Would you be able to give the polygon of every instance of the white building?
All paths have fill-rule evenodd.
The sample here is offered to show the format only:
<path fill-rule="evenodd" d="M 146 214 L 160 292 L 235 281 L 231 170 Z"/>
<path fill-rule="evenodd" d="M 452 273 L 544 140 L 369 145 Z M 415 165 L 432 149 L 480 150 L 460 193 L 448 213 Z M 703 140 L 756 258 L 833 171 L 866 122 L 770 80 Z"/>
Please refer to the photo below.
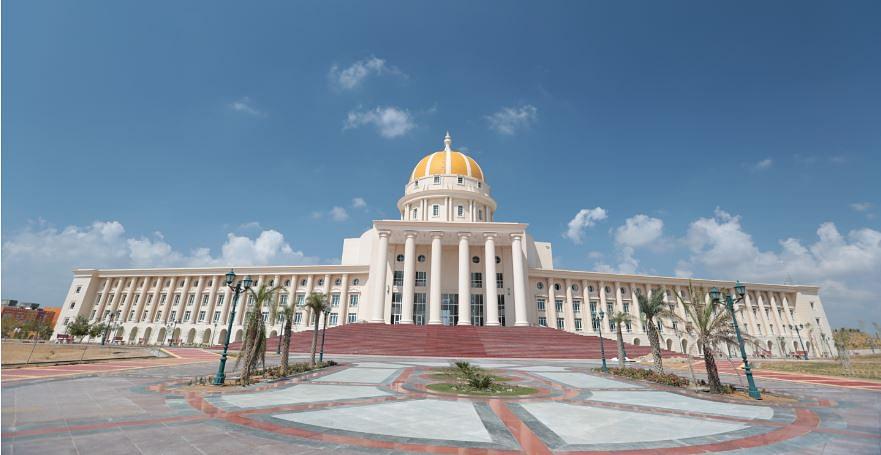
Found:
<path fill-rule="evenodd" d="M 358 238 L 344 239 L 341 265 L 234 267 L 240 278 L 250 274 L 257 284 L 284 285 L 283 304 L 300 303 L 311 292 L 327 293 L 332 306 L 328 327 L 359 322 L 382 324 L 424 324 L 508 326 L 543 325 L 580 334 L 597 335 L 597 325 L 592 322 L 591 309 L 631 313 L 634 322 L 626 326 L 625 340 L 637 344 L 647 344 L 646 332 L 639 321 L 636 294 L 661 292 L 678 313 L 685 316 L 673 293 L 686 294 L 689 279 L 555 269 L 551 243 L 532 240 L 524 223 L 495 221 L 497 206 L 483 172 L 477 161 L 451 148 L 450 134 L 444 139 L 445 149 L 423 157 L 414 169 L 397 204 L 400 220 L 374 220 L 373 227 Z M 128 343 L 162 344 L 171 341 L 193 344 L 219 344 L 225 338 L 232 294 L 223 282 L 228 268 L 118 269 L 76 269 L 55 332 L 64 334 L 67 322 L 82 314 L 93 320 L 113 320 L 118 326 L 113 334 Z M 834 350 L 829 339 L 831 332 L 816 286 L 747 283 L 748 293 L 738 318 L 743 331 L 759 339 L 776 356 L 781 354 L 781 338 L 787 352 L 802 351 L 796 332 L 789 327 L 805 327 L 800 334 L 809 350 L 821 354 Z M 661 326 L 662 346 L 678 351 L 692 343 L 682 327 L 665 320 Z M 734 281 L 692 280 L 695 286 L 706 290 L 712 287 L 731 290 Z M 233 341 L 241 339 L 244 312 L 240 301 L 233 326 Z M 310 314 L 298 309 L 295 320 L 297 330 L 310 330 Z M 272 337 L 281 332 L 282 323 L 267 319 L 267 331 Z M 603 336 L 613 336 L 606 318 Z"/>

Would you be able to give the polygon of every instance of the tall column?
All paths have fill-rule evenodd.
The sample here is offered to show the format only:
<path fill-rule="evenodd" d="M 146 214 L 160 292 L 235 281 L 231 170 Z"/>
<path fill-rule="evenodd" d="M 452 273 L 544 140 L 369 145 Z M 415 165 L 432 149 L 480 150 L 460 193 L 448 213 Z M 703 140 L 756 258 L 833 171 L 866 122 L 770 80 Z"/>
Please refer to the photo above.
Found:
<path fill-rule="evenodd" d="M 162 310 L 161 323 L 163 324 L 167 323 L 174 303 L 175 287 L 179 278 L 175 277 L 171 277 L 166 291 L 166 300 L 164 306 Z"/>
<path fill-rule="evenodd" d="M 349 279 L 348 274 L 343 274 L 341 277 L 341 281 L 342 285 L 340 291 L 340 308 L 338 311 L 338 325 L 343 325 L 347 323 L 348 311 L 348 291 Z"/>
<path fill-rule="evenodd" d="M 470 233 L 465 233 L 459 232 L 458 265 L 458 314 L 459 316 L 457 325 L 471 325 L 470 290 L 470 254 L 469 243 Z"/>
<path fill-rule="evenodd" d="M 573 284 L 571 280 L 568 279 L 564 280 L 566 288 L 565 295 L 566 297 L 564 314 L 566 327 L 569 331 L 575 331 L 574 319 L 572 286 Z"/>
<path fill-rule="evenodd" d="M 441 319 L 441 303 L 442 257 L 442 247 L 441 240 L 443 236 L 443 232 L 431 232 L 431 258 L 429 284 L 430 289 L 429 296 L 429 325 L 439 325 L 443 323 Z"/>
<path fill-rule="evenodd" d="M 324 293 L 326 297 L 326 301 L 328 305 L 330 305 L 331 297 L 331 274 L 324 274 L 324 280 L 325 286 Z M 319 316 L 319 325 L 321 328 L 325 327 L 324 319 L 327 315 L 323 312 Z"/>
<path fill-rule="evenodd" d="M 307 282 L 304 294 L 304 305 L 306 300 L 313 291 L 314 287 L 314 275 L 307 275 Z M 307 328 L 313 327 L 313 324 L 311 322 L 311 317 L 312 311 L 310 308 L 306 307 L 303 313 L 302 320 L 302 324 Z"/>
<path fill-rule="evenodd" d="M 416 232 L 408 231 L 405 235 L 404 255 L 403 286 L 401 324 L 413 324 L 414 297 L 415 287 L 415 259 L 416 254 L 415 247 L 415 242 Z"/>
<path fill-rule="evenodd" d="M 217 292 L 220 288 L 221 284 L 226 277 L 210 276 L 210 280 L 212 281 L 212 285 L 209 294 L 208 306 L 206 310 L 206 321 L 203 322 L 209 325 L 213 324 L 213 315 L 215 310 L 216 302 L 216 298 Z M 211 333 L 212 337 L 216 337 L 217 333 Z"/>
<path fill-rule="evenodd" d="M 100 321 L 103 315 L 103 311 L 109 298 L 111 291 L 112 284 L 113 280 L 112 278 L 105 278 L 105 284 L 103 289 L 103 293 L 100 293 L 100 299 L 98 299 L 95 316 L 95 321 Z"/>
<path fill-rule="evenodd" d="M 511 234 L 512 244 L 513 270 L 515 310 L 515 326 L 529 326 L 527 311 L 525 281 L 525 267 L 522 246 L 522 241 L 523 233 Z"/>
<path fill-rule="evenodd" d="M 496 280 L 497 275 L 495 258 L 495 233 L 484 233 L 485 243 L 484 253 L 485 271 L 485 284 L 486 288 L 485 295 L 485 309 L 486 319 L 485 324 L 488 326 L 500 326 L 498 308 L 498 292 Z"/>
<path fill-rule="evenodd" d="M 556 298 L 555 285 L 556 284 L 553 278 L 549 277 L 546 282 L 547 290 L 547 299 L 545 312 L 547 320 L 548 326 L 549 327 L 556 329 L 557 327 L 556 321 L 557 315 L 555 303 Z"/>
<path fill-rule="evenodd" d="M 384 318 L 385 290 L 386 286 L 387 264 L 388 255 L 389 231 L 378 231 L 379 239 L 377 257 L 374 269 L 375 277 L 375 281 L 371 287 L 371 297 L 370 301 L 371 311 L 371 318 L 369 322 L 374 323 L 384 323 Z"/>

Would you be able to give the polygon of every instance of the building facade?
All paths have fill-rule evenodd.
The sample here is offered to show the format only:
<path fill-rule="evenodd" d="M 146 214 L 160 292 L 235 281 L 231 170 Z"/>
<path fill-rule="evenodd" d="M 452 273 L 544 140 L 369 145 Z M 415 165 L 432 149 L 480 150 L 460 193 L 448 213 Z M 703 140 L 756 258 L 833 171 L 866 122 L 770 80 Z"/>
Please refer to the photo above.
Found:
<path fill-rule="evenodd" d="M 340 265 L 234 267 L 239 277 L 250 275 L 256 283 L 283 287 L 282 305 L 296 304 L 295 330 L 310 330 L 314 316 L 300 306 L 310 292 L 327 293 L 331 308 L 326 325 L 330 327 L 354 323 L 439 325 L 544 326 L 585 335 L 598 335 L 601 327 L 604 336 L 614 337 L 609 320 L 594 321 L 591 310 L 629 313 L 634 320 L 624 328 L 625 341 L 639 345 L 649 342 L 639 317 L 637 295 L 661 293 L 674 310 L 684 318 L 684 310 L 674 293 L 687 298 L 689 282 L 704 292 L 713 286 L 731 292 L 735 282 L 555 269 L 551 243 L 535 241 L 527 232 L 527 224 L 496 221 L 496 204 L 482 169 L 474 159 L 454 149 L 448 133 L 442 150 L 423 157 L 412 172 L 397 205 L 400 215 L 398 220 L 378 220 L 358 238 L 344 239 Z M 219 344 L 225 339 L 233 292 L 223 284 L 228 268 L 198 268 L 130 269 L 76 269 L 55 332 L 64 333 L 68 322 L 79 316 L 114 324 L 113 334 L 127 343 L 160 344 L 170 343 Z M 802 344 L 815 355 L 832 355 L 831 331 L 816 286 L 747 283 L 748 294 L 739 307 L 738 319 L 743 331 L 761 341 L 761 349 L 750 348 L 751 353 L 778 356 L 802 350 Z M 658 321 L 663 347 L 681 352 L 693 345 L 693 340 L 675 320 Z M 233 326 L 232 341 L 241 340 L 245 313 L 240 302 Z M 281 333 L 282 322 L 264 317 L 271 337 Z"/>

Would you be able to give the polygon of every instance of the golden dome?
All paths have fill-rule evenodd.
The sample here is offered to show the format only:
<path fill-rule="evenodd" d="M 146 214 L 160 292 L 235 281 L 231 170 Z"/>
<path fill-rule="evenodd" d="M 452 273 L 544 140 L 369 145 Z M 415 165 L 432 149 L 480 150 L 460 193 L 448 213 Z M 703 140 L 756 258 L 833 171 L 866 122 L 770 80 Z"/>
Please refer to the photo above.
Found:
<path fill-rule="evenodd" d="M 458 151 L 450 149 L 452 141 L 448 132 L 444 140 L 445 146 L 445 150 L 432 153 L 421 159 L 416 166 L 411 174 L 410 182 L 425 177 L 436 175 L 453 175 L 471 177 L 484 182 L 484 175 L 478 163 L 472 158 Z"/>

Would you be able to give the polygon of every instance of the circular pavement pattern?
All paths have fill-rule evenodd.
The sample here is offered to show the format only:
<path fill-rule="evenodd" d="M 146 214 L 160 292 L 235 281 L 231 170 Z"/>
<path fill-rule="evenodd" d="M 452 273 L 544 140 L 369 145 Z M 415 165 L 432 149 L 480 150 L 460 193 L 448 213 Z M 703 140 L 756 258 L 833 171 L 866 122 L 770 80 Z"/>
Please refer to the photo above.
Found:
<path fill-rule="evenodd" d="M 237 425 L 280 435 L 345 445 L 390 450 L 448 453 L 503 453 L 598 452 L 693 453 L 755 448 L 795 438 L 815 430 L 820 422 L 818 416 L 804 403 L 788 406 L 772 406 L 703 399 L 672 389 L 599 376 L 583 368 L 553 365 L 529 365 L 477 362 L 482 367 L 497 370 L 517 384 L 537 388 L 538 394 L 525 398 L 480 398 L 431 393 L 426 389 L 432 368 L 449 365 L 444 362 L 397 361 L 393 363 L 363 362 L 333 367 L 299 378 L 220 394 L 187 392 L 186 403 L 208 416 Z"/>

